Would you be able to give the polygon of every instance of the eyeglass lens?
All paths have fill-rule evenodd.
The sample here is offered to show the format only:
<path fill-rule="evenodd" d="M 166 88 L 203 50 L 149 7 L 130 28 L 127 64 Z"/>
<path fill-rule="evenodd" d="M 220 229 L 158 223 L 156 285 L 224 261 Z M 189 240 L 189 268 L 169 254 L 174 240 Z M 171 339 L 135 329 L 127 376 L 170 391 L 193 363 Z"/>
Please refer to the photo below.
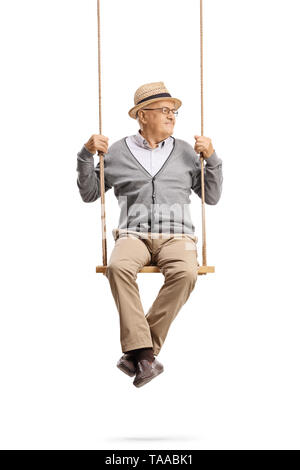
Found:
<path fill-rule="evenodd" d="M 178 114 L 178 111 L 176 110 L 170 110 L 168 107 L 163 107 L 163 113 L 165 114 L 169 114 L 170 111 L 172 111 L 175 116 L 179 115 Z"/>

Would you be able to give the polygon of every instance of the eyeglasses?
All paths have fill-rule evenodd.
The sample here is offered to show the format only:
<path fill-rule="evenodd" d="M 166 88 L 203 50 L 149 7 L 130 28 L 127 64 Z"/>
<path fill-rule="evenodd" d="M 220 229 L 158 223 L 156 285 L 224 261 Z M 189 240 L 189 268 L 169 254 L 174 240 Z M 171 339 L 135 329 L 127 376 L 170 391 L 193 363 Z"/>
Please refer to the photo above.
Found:
<path fill-rule="evenodd" d="M 162 113 L 167 115 L 171 112 L 170 111 L 177 117 L 178 115 L 178 111 L 174 109 L 171 110 L 171 109 L 167 107 L 163 107 L 161 108 L 144 108 L 141 110 L 161 110 Z"/>

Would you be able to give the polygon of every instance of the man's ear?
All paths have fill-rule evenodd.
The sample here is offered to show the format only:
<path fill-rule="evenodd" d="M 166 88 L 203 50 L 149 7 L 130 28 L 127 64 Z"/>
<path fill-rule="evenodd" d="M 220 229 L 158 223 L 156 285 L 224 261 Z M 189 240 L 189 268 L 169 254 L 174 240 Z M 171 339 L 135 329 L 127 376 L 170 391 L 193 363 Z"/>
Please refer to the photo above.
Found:
<path fill-rule="evenodd" d="M 144 123 L 144 119 L 145 115 L 143 111 L 144 110 L 139 110 L 138 113 L 139 118 L 142 123 Z"/>

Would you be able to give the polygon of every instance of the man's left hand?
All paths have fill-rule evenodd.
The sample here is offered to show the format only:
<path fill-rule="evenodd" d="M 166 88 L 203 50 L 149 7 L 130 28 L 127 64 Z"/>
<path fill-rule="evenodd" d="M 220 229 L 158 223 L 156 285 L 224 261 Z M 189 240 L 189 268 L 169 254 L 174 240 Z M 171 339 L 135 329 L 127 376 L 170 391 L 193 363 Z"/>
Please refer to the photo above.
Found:
<path fill-rule="evenodd" d="M 196 141 L 195 144 L 194 149 L 197 154 L 203 153 L 202 154 L 204 158 L 208 158 L 213 154 L 214 150 L 211 139 L 208 137 L 195 135 L 194 137 Z"/>

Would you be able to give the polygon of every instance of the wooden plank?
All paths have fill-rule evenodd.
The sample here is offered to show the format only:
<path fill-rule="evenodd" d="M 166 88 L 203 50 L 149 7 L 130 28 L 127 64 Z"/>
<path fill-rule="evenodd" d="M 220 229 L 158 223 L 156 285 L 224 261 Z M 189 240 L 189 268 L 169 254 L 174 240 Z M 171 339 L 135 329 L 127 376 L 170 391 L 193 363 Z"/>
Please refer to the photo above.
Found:
<path fill-rule="evenodd" d="M 149 265 L 148 266 L 144 266 L 138 273 L 159 273 L 161 272 L 157 266 Z M 215 271 L 215 267 L 213 266 L 199 266 L 198 269 L 198 275 L 210 273 L 214 273 Z M 97 266 L 96 269 L 96 273 L 105 273 L 106 271 L 106 266 Z"/>

